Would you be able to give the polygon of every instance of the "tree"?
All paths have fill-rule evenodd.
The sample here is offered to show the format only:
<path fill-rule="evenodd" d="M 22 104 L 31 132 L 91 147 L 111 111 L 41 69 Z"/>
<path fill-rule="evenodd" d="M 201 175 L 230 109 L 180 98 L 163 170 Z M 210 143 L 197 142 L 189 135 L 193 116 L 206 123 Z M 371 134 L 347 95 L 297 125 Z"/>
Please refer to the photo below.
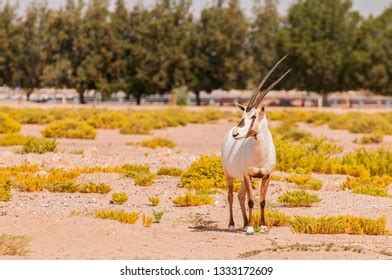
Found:
<path fill-rule="evenodd" d="M 293 69 L 289 79 L 288 87 L 294 87 L 301 89 L 323 93 L 325 98 L 328 92 L 347 89 L 349 85 L 347 77 L 348 71 L 352 62 L 352 52 L 356 29 L 360 20 L 359 13 L 351 11 L 352 4 L 350 0 L 332 0 L 328 1 L 314 0 L 300 0 L 289 8 L 286 25 L 280 33 L 279 44 L 280 52 L 289 55 L 287 62 Z"/>
<path fill-rule="evenodd" d="M 39 5 L 35 3 L 28 7 L 25 17 L 20 19 L 19 20 L 16 25 L 17 41 L 13 42 L 17 53 L 15 60 L 15 76 L 14 80 L 17 85 L 26 90 L 27 101 L 33 91 L 41 86 L 41 82 L 40 78 L 42 74 L 44 66 L 44 60 L 45 54 L 42 47 L 43 35 L 42 29 L 48 16 L 49 12 L 44 5 Z"/>
<path fill-rule="evenodd" d="M 16 50 L 13 46 L 13 44 L 17 39 L 17 35 L 16 28 L 15 24 L 17 19 L 16 10 L 16 6 L 11 6 L 8 2 L 3 6 L 2 6 L 0 2 L 0 85 L 6 84 L 11 85 L 15 85 L 15 68 L 17 67 L 15 59 L 17 55 Z"/>
<path fill-rule="evenodd" d="M 197 103 L 200 104 L 198 92 L 202 90 L 209 91 L 220 88 L 226 89 L 233 88 L 246 88 L 252 72 L 252 60 L 248 52 L 248 43 L 247 36 L 249 24 L 240 8 L 238 0 L 230 0 L 226 6 L 224 1 L 220 0 L 215 2 L 214 6 L 204 9 L 194 31 L 191 56 L 193 77 L 191 85 L 191 89 L 196 93 L 197 99 Z"/>
<path fill-rule="evenodd" d="M 354 64 L 355 68 L 352 70 L 356 87 L 369 89 L 381 94 L 388 95 L 392 95 L 392 5 L 377 17 L 371 17 L 365 21 L 363 23 L 358 32 L 357 40 L 355 44 L 354 57 Z"/>
<path fill-rule="evenodd" d="M 265 75 L 278 59 L 277 48 L 277 42 L 280 25 L 280 19 L 277 7 L 277 0 L 265 0 L 262 6 L 259 1 L 255 1 L 253 11 L 255 18 L 252 24 L 249 34 L 251 53 L 254 63 L 255 83 L 260 79 L 260 75 Z"/>

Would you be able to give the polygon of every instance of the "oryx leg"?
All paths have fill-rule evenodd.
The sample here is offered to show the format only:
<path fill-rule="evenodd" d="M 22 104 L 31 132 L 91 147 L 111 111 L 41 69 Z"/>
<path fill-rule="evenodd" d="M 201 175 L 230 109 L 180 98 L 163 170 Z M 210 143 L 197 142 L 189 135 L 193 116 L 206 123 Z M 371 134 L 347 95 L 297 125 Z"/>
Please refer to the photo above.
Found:
<path fill-rule="evenodd" d="M 230 216 L 229 227 L 228 225 L 229 230 L 235 230 L 235 225 L 233 217 L 233 178 L 227 175 L 226 176 L 227 188 L 228 192 L 228 196 L 229 208 Z"/>
<path fill-rule="evenodd" d="M 246 190 L 245 184 L 246 183 L 242 182 L 241 187 L 238 193 L 238 197 L 241 210 L 243 217 L 244 224 L 244 228 L 246 228 L 248 224 L 248 220 L 247 218 L 245 206 Z"/>
<path fill-rule="evenodd" d="M 252 186 L 251 181 L 251 177 L 247 176 L 244 176 L 244 184 L 246 189 L 246 193 L 248 196 L 248 212 L 249 210 L 248 217 L 249 217 L 247 226 L 246 230 L 246 234 L 248 234 L 250 235 L 254 233 L 254 231 L 252 223 L 252 213 L 254 204 Z"/>
<path fill-rule="evenodd" d="M 262 178 L 262 180 L 260 188 L 260 209 L 261 213 L 260 224 L 260 229 L 261 233 L 267 233 L 268 231 L 268 227 L 266 226 L 265 219 L 265 214 L 266 196 L 270 180 L 270 175 L 268 174 Z"/>

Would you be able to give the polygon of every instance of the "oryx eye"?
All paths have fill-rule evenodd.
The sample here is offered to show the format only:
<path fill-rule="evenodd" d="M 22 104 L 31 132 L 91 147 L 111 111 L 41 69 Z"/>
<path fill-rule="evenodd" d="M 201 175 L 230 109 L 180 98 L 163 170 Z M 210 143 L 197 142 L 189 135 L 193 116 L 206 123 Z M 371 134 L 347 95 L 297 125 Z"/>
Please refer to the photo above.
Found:
<path fill-rule="evenodd" d="M 255 115 L 251 117 L 251 119 L 255 119 L 257 117 Z"/>

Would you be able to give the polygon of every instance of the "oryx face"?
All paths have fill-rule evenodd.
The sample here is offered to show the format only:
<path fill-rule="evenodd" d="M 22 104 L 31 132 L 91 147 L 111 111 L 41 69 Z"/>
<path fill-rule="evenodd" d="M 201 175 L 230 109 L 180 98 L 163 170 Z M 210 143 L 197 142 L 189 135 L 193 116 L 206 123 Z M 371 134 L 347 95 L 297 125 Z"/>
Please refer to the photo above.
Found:
<path fill-rule="evenodd" d="M 236 139 L 241 139 L 249 137 L 256 136 L 258 132 L 258 129 L 259 123 L 262 119 L 264 115 L 263 113 L 263 109 L 257 108 L 252 108 L 247 111 L 245 107 L 239 104 L 236 106 L 239 107 L 243 112 L 242 118 L 238 125 L 233 129 L 232 134 L 233 138 Z"/>

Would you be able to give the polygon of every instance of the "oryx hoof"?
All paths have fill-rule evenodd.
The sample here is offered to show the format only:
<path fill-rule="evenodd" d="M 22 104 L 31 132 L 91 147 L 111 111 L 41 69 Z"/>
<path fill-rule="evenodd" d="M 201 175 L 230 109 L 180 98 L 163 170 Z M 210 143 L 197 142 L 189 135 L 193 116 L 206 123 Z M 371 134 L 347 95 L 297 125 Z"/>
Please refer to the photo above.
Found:
<path fill-rule="evenodd" d="M 254 231 L 253 226 L 247 226 L 245 230 L 246 235 L 253 235 L 254 233 Z"/>
<path fill-rule="evenodd" d="M 229 231 L 235 231 L 236 229 L 234 225 L 229 225 L 228 227 Z"/>
<path fill-rule="evenodd" d="M 260 226 L 260 233 L 265 234 L 267 234 L 269 232 L 269 228 L 266 226 Z"/>

